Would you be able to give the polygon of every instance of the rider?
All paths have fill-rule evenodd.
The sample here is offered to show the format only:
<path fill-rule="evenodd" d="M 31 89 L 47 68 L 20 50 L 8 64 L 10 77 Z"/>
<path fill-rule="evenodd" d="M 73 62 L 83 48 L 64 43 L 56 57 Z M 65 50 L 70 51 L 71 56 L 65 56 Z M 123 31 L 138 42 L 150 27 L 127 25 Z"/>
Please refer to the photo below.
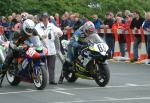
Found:
<path fill-rule="evenodd" d="M 77 54 L 77 52 L 76 51 L 81 48 L 87 44 L 86 42 L 86 38 L 88 37 L 95 32 L 95 28 L 94 24 L 90 21 L 88 21 L 76 31 L 75 32 L 73 37 L 72 37 L 68 46 L 68 52 L 67 56 L 70 62 L 71 62 L 76 58 Z"/>
<path fill-rule="evenodd" d="M 1 68 L 0 69 L 0 74 L 5 74 L 11 63 L 14 57 L 18 56 L 19 52 L 27 48 L 27 46 L 21 46 L 19 45 L 24 43 L 24 41 L 28 40 L 30 36 L 32 36 L 34 30 L 35 24 L 32 20 L 28 19 L 24 21 L 22 25 L 21 29 L 13 34 L 12 41 L 10 41 L 9 46 L 8 52 L 5 60 Z"/>
<path fill-rule="evenodd" d="M 75 32 L 71 39 L 69 44 L 68 47 L 68 52 L 67 57 L 69 60 L 68 59 L 69 63 L 75 62 L 74 61 L 76 57 L 77 59 L 77 51 L 81 48 L 86 46 L 87 44 L 86 39 L 87 41 L 87 39 L 90 35 L 94 34 L 95 30 L 95 26 L 94 25 L 91 21 L 87 21 L 86 23 L 77 30 Z M 62 72 L 58 83 L 61 84 L 62 84 L 64 76 L 63 75 L 63 70 Z"/>

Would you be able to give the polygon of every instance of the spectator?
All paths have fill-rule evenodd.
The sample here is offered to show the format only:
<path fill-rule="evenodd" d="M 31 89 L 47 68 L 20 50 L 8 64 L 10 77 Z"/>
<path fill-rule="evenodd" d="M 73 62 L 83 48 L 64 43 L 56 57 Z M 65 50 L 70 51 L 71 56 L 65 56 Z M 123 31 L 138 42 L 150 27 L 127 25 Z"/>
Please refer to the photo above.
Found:
<path fill-rule="evenodd" d="M 67 26 L 71 27 L 69 29 L 74 27 L 75 23 L 75 17 L 77 17 L 73 14 L 71 15 L 70 16 L 69 21 L 69 25 Z"/>
<path fill-rule="evenodd" d="M 51 24 L 52 23 L 57 26 L 56 23 L 56 22 L 53 16 L 50 16 L 49 20 Z"/>
<path fill-rule="evenodd" d="M 80 26 L 81 28 L 82 23 L 80 19 L 81 18 L 75 17 L 75 23 L 73 29 L 75 32 L 78 28 L 79 29 Z"/>
<path fill-rule="evenodd" d="M 14 17 L 10 16 L 8 18 L 8 29 L 9 41 L 11 39 L 12 33 L 12 29 L 13 23 L 12 22 L 13 18 Z"/>
<path fill-rule="evenodd" d="M 12 13 L 12 17 L 13 17 L 12 21 L 13 27 L 17 22 L 16 17 L 16 13 Z"/>
<path fill-rule="evenodd" d="M 101 28 L 104 28 L 104 26 L 101 20 L 97 18 L 99 17 L 95 14 L 93 15 L 93 19 L 94 21 L 93 22 L 95 26 L 95 30 L 96 28 L 97 30 Z M 101 35 L 102 39 L 104 36 L 104 34 L 100 33 L 98 33 L 100 37 Z"/>
<path fill-rule="evenodd" d="M 61 23 L 60 25 L 60 21 L 61 21 L 58 13 L 56 13 L 55 16 L 56 26 L 60 27 Z"/>
<path fill-rule="evenodd" d="M 4 33 L 7 39 L 9 40 L 9 25 L 7 21 L 6 17 L 3 16 L 2 19 L 2 25 L 4 28 Z"/>
<path fill-rule="evenodd" d="M 136 12 L 133 12 L 134 17 L 131 23 L 130 28 L 134 30 L 139 30 L 142 25 L 144 21 L 144 20 L 143 16 L 142 18 L 139 12 L 138 11 L 134 11 Z M 141 42 L 141 35 L 137 34 L 135 34 L 135 38 L 134 47 L 133 53 L 134 51 L 134 59 L 130 61 L 132 62 L 134 62 L 138 61 L 138 49 L 139 45 Z"/>
<path fill-rule="evenodd" d="M 130 26 L 133 18 L 132 14 L 129 10 L 125 10 L 125 14 L 124 12 L 125 17 L 125 19 L 124 17 L 125 23 L 124 28 L 129 32 L 130 30 Z M 126 36 L 126 42 L 128 54 L 130 55 L 131 47 L 131 39 L 133 39 L 133 35 L 129 33 Z"/>
<path fill-rule="evenodd" d="M 109 58 L 112 58 L 113 57 L 114 49 L 115 42 L 114 35 L 113 33 L 106 33 L 105 36 L 106 42 L 109 47 Z M 112 12 L 108 12 L 106 15 L 106 20 L 104 20 L 105 29 L 106 28 L 107 28 L 111 29 L 113 24 L 114 24 L 114 16 Z"/>
<path fill-rule="evenodd" d="M 40 37 L 42 38 L 43 42 L 48 49 L 47 63 L 49 74 L 49 84 L 54 85 L 58 84 L 55 81 L 55 68 L 56 54 L 56 50 L 54 42 L 55 38 L 55 36 L 59 36 L 57 35 L 61 36 L 62 35 L 62 31 L 53 24 L 51 23 L 49 23 L 48 17 L 49 17 L 47 13 L 43 13 L 41 18 L 42 20 L 42 22 L 38 23 L 35 28 L 37 31 Z"/>
<path fill-rule="evenodd" d="M 116 17 L 123 17 L 123 14 L 120 10 L 118 13 L 117 11 Z"/>
<path fill-rule="evenodd" d="M 2 26 L 2 16 L 0 16 L 0 26 Z"/>
<path fill-rule="evenodd" d="M 21 15 L 17 14 L 15 19 L 16 19 L 15 23 L 16 22 L 13 27 L 13 32 L 19 31 L 21 27 Z"/>
<path fill-rule="evenodd" d="M 125 47 L 126 45 L 125 34 L 119 34 L 118 37 L 120 48 L 121 56 L 124 57 L 125 55 Z M 119 29 L 124 30 L 124 25 L 122 21 L 123 21 L 123 18 L 121 17 L 116 17 L 116 20 L 112 27 L 114 29 L 118 30 Z"/>
<path fill-rule="evenodd" d="M 145 14 L 145 18 L 146 20 L 144 21 L 143 28 L 143 29 L 149 33 L 150 34 L 150 12 L 148 12 Z M 146 64 L 150 64 L 150 36 L 149 34 L 147 37 L 147 44 L 148 58 L 148 62 L 147 60 Z"/>

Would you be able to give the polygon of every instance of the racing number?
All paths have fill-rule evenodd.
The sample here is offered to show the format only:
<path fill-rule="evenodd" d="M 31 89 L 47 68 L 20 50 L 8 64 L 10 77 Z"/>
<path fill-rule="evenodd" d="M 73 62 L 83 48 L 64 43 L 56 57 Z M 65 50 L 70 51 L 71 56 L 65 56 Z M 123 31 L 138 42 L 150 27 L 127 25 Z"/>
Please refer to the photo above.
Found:
<path fill-rule="evenodd" d="M 101 43 L 101 44 L 98 45 L 99 51 L 102 52 L 106 52 L 106 50 L 105 45 Z"/>
<path fill-rule="evenodd" d="M 31 57 L 34 55 L 35 51 L 33 48 L 29 48 L 28 52 L 27 50 L 27 55 L 29 55 Z"/>

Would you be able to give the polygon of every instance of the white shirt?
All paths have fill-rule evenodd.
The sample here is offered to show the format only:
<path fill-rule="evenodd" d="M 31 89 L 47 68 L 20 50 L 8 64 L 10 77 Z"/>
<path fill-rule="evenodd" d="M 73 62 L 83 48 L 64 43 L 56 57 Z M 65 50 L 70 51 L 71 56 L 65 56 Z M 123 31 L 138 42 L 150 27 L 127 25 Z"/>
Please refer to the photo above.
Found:
<path fill-rule="evenodd" d="M 41 22 L 39 23 L 35 26 L 35 28 L 39 35 L 43 40 L 45 46 L 47 47 L 48 51 L 48 55 L 56 55 L 56 50 L 54 42 L 56 36 L 62 36 L 57 34 L 63 34 L 60 28 L 56 27 L 54 24 L 50 23 L 47 24 L 47 26 L 46 28 L 42 22 Z M 49 34 L 51 38 L 49 40 Z"/>

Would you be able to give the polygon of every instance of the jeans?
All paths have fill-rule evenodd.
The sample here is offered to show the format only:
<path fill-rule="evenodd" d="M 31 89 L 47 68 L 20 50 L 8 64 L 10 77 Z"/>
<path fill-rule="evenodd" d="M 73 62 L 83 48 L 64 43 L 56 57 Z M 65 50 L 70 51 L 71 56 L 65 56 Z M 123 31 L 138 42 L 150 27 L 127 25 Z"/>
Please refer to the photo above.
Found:
<path fill-rule="evenodd" d="M 126 43 L 120 43 L 119 46 L 120 44 L 120 48 L 121 56 L 124 57 L 125 55 L 125 51 Z"/>
<path fill-rule="evenodd" d="M 135 40 L 133 49 L 134 55 L 134 59 L 138 59 L 138 48 L 141 42 L 141 38 L 139 37 L 135 37 Z"/>
<path fill-rule="evenodd" d="M 114 52 L 115 40 L 113 36 L 106 36 L 106 42 L 109 48 L 109 55 L 111 58 Z M 108 35 L 114 35 L 112 34 L 105 34 Z"/>
<path fill-rule="evenodd" d="M 73 61 L 73 60 L 77 54 L 77 49 L 80 45 L 77 41 L 76 42 L 74 38 L 71 38 L 70 42 L 68 46 L 67 58 L 68 58 L 70 62 Z"/>

